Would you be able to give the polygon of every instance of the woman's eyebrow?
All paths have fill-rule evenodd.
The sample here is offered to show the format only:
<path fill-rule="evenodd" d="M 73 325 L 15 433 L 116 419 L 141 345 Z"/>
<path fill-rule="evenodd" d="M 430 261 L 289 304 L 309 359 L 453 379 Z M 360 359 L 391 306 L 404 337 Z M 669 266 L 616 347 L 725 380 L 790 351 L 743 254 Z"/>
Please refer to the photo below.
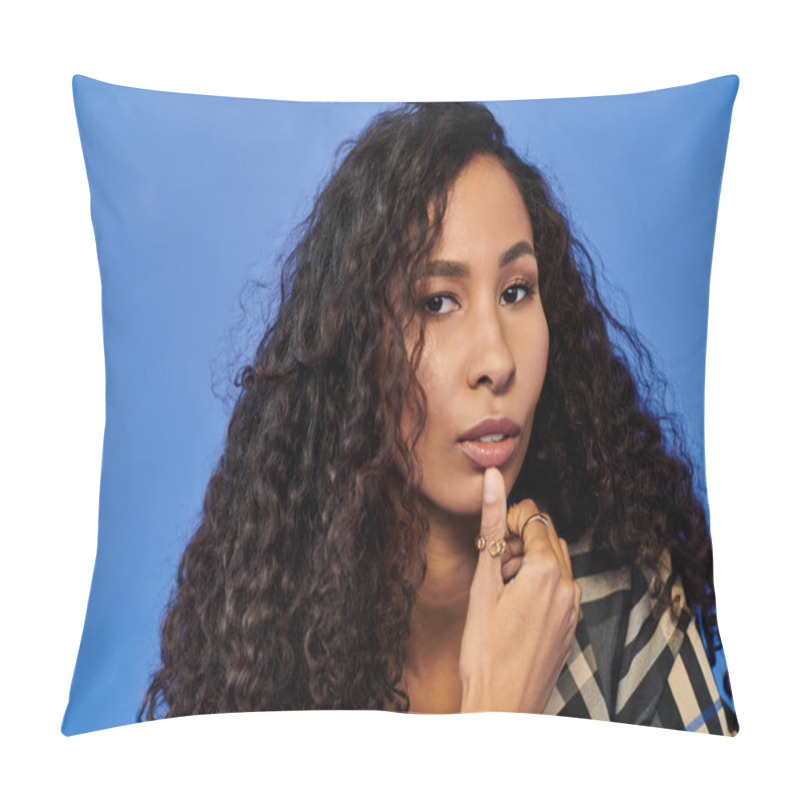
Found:
<path fill-rule="evenodd" d="M 424 270 L 424 277 L 439 277 L 462 278 L 469 277 L 470 272 L 468 266 L 462 262 L 447 260 L 437 260 L 428 263 Z M 521 240 L 506 251 L 499 260 L 499 267 L 503 268 L 518 258 L 523 255 L 530 255 L 535 257 L 534 249 L 529 242 Z"/>
<path fill-rule="evenodd" d="M 469 277 L 470 272 L 468 268 L 464 263 L 446 260 L 437 260 L 428 263 L 424 270 L 424 277 L 438 277 L 465 278 Z"/>
<path fill-rule="evenodd" d="M 500 260 L 500 266 L 501 268 L 507 265 L 523 255 L 531 255 L 535 257 L 535 253 L 531 244 L 527 241 L 521 240 L 506 251 Z"/>

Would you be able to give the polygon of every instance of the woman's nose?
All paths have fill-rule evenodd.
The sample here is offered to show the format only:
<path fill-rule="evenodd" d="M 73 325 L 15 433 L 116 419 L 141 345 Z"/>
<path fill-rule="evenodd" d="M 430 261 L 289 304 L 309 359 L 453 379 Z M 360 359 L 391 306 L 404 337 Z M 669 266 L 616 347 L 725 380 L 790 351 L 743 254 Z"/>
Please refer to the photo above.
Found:
<path fill-rule="evenodd" d="M 485 384 L 495 393 L 501 393 L 507 389 L 513 381 L 516 369 L 514 360 L 505 331 L 497 313 L 482 314 L 475 322 L 470 333 L 471 341 L 468 381 L 471 388 L 476 388 Z"/>

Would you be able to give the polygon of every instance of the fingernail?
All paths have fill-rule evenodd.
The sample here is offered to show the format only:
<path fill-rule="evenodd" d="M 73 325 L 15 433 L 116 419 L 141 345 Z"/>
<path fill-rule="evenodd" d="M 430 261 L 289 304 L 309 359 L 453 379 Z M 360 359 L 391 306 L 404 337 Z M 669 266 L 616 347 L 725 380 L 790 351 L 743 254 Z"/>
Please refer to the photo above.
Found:
<path fill-rule="evenodd" d="M 498 493 L 497 481 L 492 470 L 486 470 L 484 477 L 484 487 L 483 498 L 485 502 L 492 503 L 497 499 Z"/>

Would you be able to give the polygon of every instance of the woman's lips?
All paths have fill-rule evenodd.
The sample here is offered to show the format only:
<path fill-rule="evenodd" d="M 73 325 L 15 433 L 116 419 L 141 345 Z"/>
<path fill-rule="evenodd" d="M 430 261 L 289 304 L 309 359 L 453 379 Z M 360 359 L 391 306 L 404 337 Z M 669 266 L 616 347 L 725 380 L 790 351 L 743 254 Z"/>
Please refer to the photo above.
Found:
<path fill-rule="evenodd" d="M 506 417 L 497 419 L 487 419 L 469 429 L 460 436 L 457 442 L 463 453 L 475 464 L 483 469 L 491 467 L 501 467 L 510 460 L 517 446 L 521 432 L 521 427 Z M 479 441 L 484 438 L 503 436 L 500 441 Z"/>
<path fill-rule="evenodd" d="M 513 436 L 497 442 L 484 442 L 476 440 L 462 440 L 457 443 L 464 454 L 474 463 L 483 469 L 491 467 L 501 468 L 510 460 L 517 446 L 519 436 Z"/>

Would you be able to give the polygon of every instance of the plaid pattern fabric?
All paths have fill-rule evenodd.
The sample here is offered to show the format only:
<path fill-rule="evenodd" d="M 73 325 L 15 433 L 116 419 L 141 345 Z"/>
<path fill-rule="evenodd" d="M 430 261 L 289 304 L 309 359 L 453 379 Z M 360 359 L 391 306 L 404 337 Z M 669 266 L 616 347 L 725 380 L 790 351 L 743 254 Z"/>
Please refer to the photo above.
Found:
<path fill-rule="evenodd" d="M 738 729 L 732 714 L 723 706 L 700 635 L 696 619 L 687 608 L 680 578 L 671 572 L 668 554 L 662 559 L 660 570 L 680 613 L 676 615 L 670 608 L 659 609 L 649 591 L 650 583 L 640 571 L 627 567 L 619 567 L 607 552 L 591 550 L 585 541 L 570 548 L 574 576 L 582 588 L 581 608 L 573 649 L 544 712 L 548 714 L 613 721 L 734 736 Z"/>

